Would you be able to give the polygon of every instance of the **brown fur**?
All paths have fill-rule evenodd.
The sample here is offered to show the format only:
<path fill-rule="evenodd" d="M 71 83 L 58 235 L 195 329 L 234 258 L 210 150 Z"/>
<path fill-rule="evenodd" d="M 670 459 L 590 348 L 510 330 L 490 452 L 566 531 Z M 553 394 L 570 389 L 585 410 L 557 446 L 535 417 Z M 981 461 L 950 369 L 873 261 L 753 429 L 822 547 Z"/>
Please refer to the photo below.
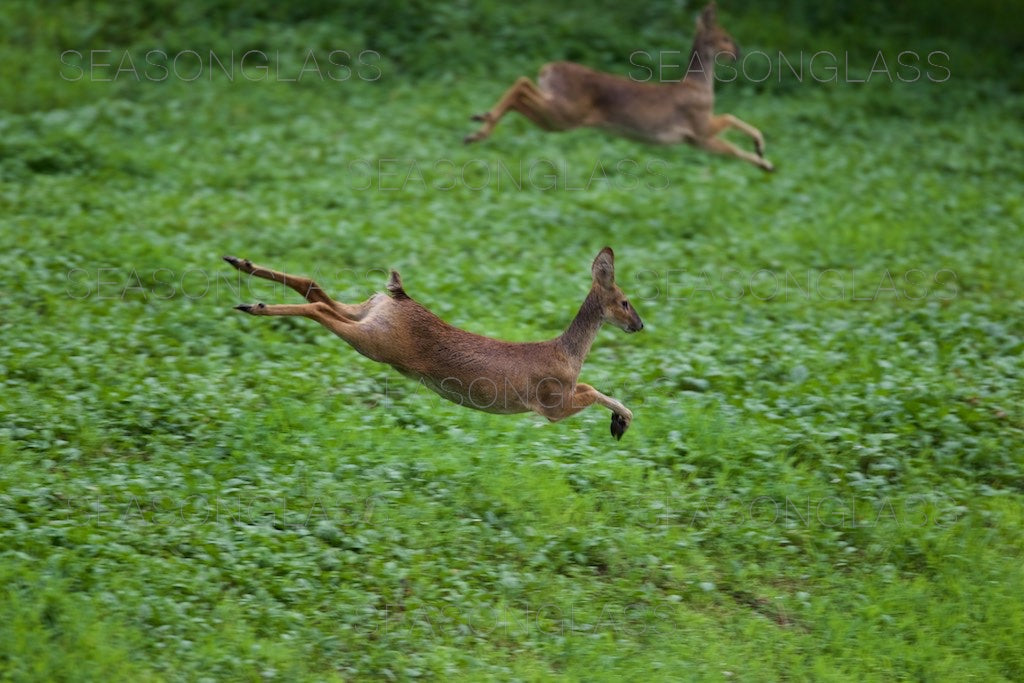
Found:
<path fill-rule="evenodd" d="M 511 109 L 518 112 L 546 131 L 565 131 L 580 127 L 594 127 L 652 144 L 690 144 L 712 152 L 734 156 L 770 172 L 774 167 L 764 156 L 764 139 L 760 131 L 732 115 L 714 115 L 713 66 L 719 53 L 737 59 L 739 50 L 733 38 L 718 25 L 715 4 L 711 2 L 697 19 L 697 29 L 686 76 L 678 83 L 646 83 L 596 71 L 572 62 L 546 63 L 539 71 L 537 86 L 525 77 L 520 77 L 489 111 L 472 118 L 483 122 L 483 127 L 464 139 L 468 144 L 487 138 L 503 115 Z M 716 136 L 727 128 L 734 128 L 753 138 L 756 154 L 744 151 Z"/>
<path fill-rule="evenodd" d="M 368 358 L 390 365 L 407 377 L 420 381 L 443 397 L 464 406 L 493 413 L 517 413 L 534 411 L 554 422 L 569 416 L 596 402 L 612 410 L 612 434 L 619 439 L 632 421 L 632 414 L 623 404 L 576 380 L 600 326 L 607 321 L 629 332 L 641 330 L 644 324 L 614 281 L 614 253 L 606 246 L 593 261 L 591 289 L 572 323 L 563 334 L 552 340 L 528 343 L 507 342 L 479 335 L 449 325 L 406 294 L 397 271 L 392 271 L 387 285 L 388 294 L 380 293 L 355 306 L 334 301 L 312 280 L 267 269 L 234 257 L 224 257 L 233 267 L 254 276 L 282 283 L 303 295 L 309 303 L 297 305 L 241 305 L 236 308 L 253 315 L 282 316 L 303 316 L 318 321 Z"/>

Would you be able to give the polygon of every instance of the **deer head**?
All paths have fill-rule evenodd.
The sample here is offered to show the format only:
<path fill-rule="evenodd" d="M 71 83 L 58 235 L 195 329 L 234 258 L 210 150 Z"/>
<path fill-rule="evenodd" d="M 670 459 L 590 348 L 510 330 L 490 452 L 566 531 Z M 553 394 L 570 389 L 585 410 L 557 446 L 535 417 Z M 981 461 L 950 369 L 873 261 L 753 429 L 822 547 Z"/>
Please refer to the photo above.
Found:
<path fill-rule="evenodd" d="M 593 279 L 592 292 L 596 294 L 601 305 L 603 321 L 610 323 L 627 332 L 635 332 L 643 329 L 643 322 L 621 289 L 615 284 L 614 275 L 614 253 L 610 247 L 605 247 L 599 252 L 592 265 L 592 273 Z"/>
<path fill-rule="evenodd" d="M 717 24 L 717 7 L 715 2 L 710 2 L 702 11 L 697 20 L 697 34 L 696 43 L 700 45 L 702 53 L 710 56 L 713 60 L 719 55 L 724 55 L 736 61 L 740 55 L 740 48 L 731 35 Z"/>

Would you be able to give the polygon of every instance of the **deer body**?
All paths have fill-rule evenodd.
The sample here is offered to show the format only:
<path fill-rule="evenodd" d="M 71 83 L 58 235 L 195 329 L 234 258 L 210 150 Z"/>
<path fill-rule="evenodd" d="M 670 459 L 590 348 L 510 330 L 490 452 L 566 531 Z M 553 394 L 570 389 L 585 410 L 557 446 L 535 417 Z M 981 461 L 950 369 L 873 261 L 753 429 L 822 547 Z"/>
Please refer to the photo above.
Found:
<path fill-rule="evenodd" d="M 485 139 L 508 110 L 517 111 L 542 129 L 549 131 L 564 131 L 580 127 L 594 127 L 647 143 L 665 145 L 687 143 L 712 152 L 734 156 L 770 172 L 775 167 L 764 158 L 764 140 L 760 131 L 730 114 L 714 116 L 713 67 L 717 55 L 724 54 L 734 59 L 738 57 L 738 48 L 731 36 L 718 26 L 714 3 L 706 7 L 699 18 L 686 76 L 677 83 L 647 83 L 600 72 L 572 62 L 552 62 L 540 68 L 537 85 L 521 76 L 488 112 L 472 117 L 484 124 L 477 132 L 466 137 L 465 142 L 470 143 Z M 756 155 L 745 151 L 716 136 L 727 128 L 735 128 L 753 139 Z"/>
<path fill-rule="evenodd" d="M 283 283 L 306 297 L 308 303 L 299 305 L 241 305 L 236 308 L 254 315 L 303 316 L 318 321 L 369 359 L 390 365 L 405 376 L 420 382 L 443 397 L 457 404 L 491 413 L 507 414 L 534 411 L 554 422 L 576 413 L 595 402 L 612 410 L 612 434 L 619 439 L 631 423 L 632 413 L 621 403 L 576 380 L 601 324 L 608 321 L 630 332 L 642 329 L 642 321 L 614 282 L 614 254 L 606 247 L 593 262 L 593 284 L 575 319 L 564 333 L 551 341 L 525 343 L 508 342 L 471 333 L 448 324 L 406 294 L 397 271 L 391 271 L 387 294 L 379 293 L 355 306 L 332 300 L 314 281 L 273 271 L 233 257 L 224 257 L 232 266 L 254 276 Z"/>
<path fill-rule="evenodd" d="M 713 97 L 693 87 L 668 88 L 657 84 L 635 82 L 624 78 L 596 71 L 584 66 L 569 62 L 558 62 L 545 65 L 539 73 L 538 82 L 542 91 L 559 94 L 557 98 L 552 98 L 552 108 L 563 122 L 578 121 L 577 126 L 601 128 L 622 136 L 653 144 L 676 144 L 696 140 L 700 122 L 709 116 L 713 103 Z"/>

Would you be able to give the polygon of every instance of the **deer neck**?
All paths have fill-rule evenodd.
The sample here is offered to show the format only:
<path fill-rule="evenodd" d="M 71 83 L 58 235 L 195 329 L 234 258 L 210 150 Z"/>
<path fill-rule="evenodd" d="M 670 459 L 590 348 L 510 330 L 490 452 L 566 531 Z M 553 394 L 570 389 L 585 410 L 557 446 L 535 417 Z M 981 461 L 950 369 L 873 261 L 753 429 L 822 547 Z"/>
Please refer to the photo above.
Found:
<path fill-rule="evenodd" d="M 704 85 L 709 90 L 713 90 L 715 50 L 711 44 L 705 40 L 703 36 L 698 35 L 693 44 L 684 81 L 690 83 Z"/>
<path fill-rule="evenodd" d="M 570 357 L 577 361 L 580 368 L 589 351 L 603 322 L 603 310 L 597 292 L 592 289 L 582 304 L 577 314 L 565 332 L 557 339 Z"/>

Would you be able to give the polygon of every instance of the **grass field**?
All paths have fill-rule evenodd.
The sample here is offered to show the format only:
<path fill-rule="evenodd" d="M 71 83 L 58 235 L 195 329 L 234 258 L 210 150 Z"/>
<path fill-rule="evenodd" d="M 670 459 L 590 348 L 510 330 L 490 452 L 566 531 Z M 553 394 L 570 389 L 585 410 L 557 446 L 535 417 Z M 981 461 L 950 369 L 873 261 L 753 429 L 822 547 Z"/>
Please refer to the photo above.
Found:
<path fill-rule="evenodd" d="M 411 77 L 386 58 L 342 81 L 314 76 L 290 83 L 302 60 L 263 80 L 81 78 L 42 37 L 50 23 L 36 13 L 31 71 L 12 86 L 18 45 L 8 43 L 0 134 L 0 680 L 365 680 L 445 677 L 456 680 L 1021 680 L 1024 676 L 1024 297 L 1023 96 L 995 80 L 961 76 L 954 44 L 948 81 L 797 83 L 770 90 L 736 82 L 720 89 L 718 107 L 763 129 L 775 174 L 685 147 L 653 148 L 587 131 L 548 136 L 512 115 L 480 146 L 462 147 L 471 114 L 486 109 L 514 77 L 537 68 L 531 56 L 480 54 L 462 76 Z M 229 253 L 295 274 L 313 275 L 336 298 L 356 302 L 383 288 L 386 268 L 400 269 L 408 293 L 456 326 L 513 341 L 539 340 L 560 334 L 588 291 L 590 261 L 604 244 L 616 251 L 617 278 L 647 324 L 637 336 L 603 329 L 580 378 L 631 407 L 636 419 L 620 443 L 610 438 L 607 411 L 595 407 L 556 425 L 534 415 L 496 416 L 462 409 L 363 357 L 310 320 L 249 318 L 231 309 L 240 302 L 295 303 L 297 294 L 241 277 L 219 259 Z M 265 39 L 330 45 L 330 25 L 313 23 Z M 225 40 L 262 45 L 260 25 Z"/>

